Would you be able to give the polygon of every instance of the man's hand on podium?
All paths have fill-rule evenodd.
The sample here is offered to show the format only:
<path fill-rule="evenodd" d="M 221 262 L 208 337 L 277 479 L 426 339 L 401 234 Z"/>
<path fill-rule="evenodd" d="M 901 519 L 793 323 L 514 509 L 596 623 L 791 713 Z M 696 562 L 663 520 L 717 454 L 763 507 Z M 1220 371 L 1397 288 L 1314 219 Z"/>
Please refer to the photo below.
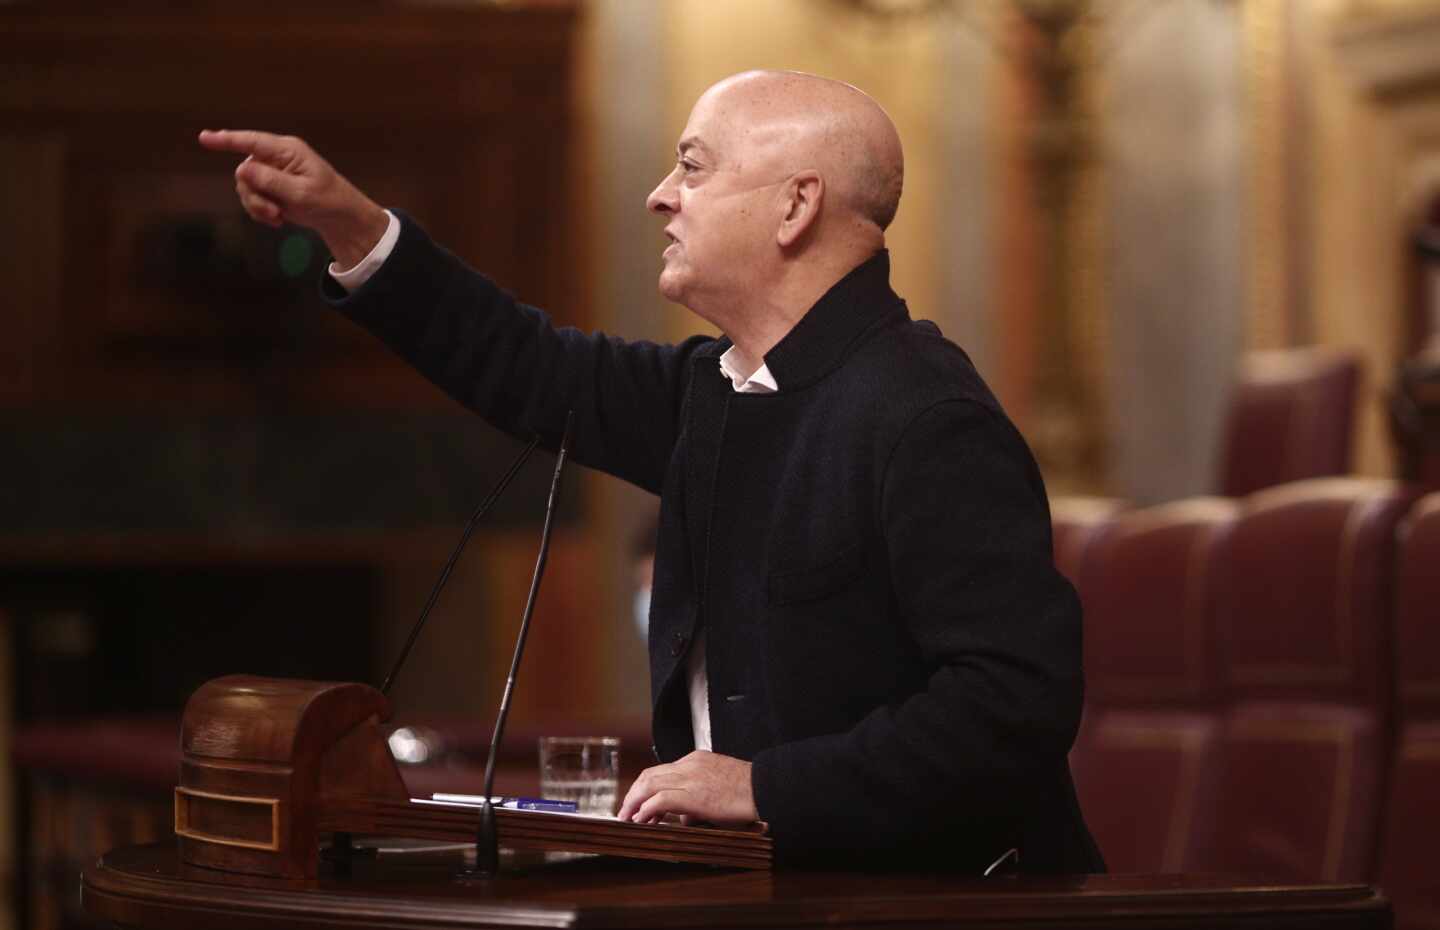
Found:
<path fill-rule="evenodd" d="M 328 246 L 342 270 L 354 267 L 373 249 L 388 228 L 389 218 L 385 211 L 337 171 L 300 138 L 253 131 L 206 130 L 199 133 L 199 143 L 208 149 L 246 155 L 235 171 L 237 193 L 244 209 L 254 220 L 274 227 L 289 222 L 315 229 Z"/>
<path fill-rule="evenodd" d="M 619 811 L 619 819 L 647 823 L 657 822 L 666 814 L 678 814 L 687 821 L 699 820 L 720 824 L 750 823 L 758 820 L 751 783 L 751 763 L 707 751 L 694 751 L 676 762 L 647 768 L 632 784 Z"/>

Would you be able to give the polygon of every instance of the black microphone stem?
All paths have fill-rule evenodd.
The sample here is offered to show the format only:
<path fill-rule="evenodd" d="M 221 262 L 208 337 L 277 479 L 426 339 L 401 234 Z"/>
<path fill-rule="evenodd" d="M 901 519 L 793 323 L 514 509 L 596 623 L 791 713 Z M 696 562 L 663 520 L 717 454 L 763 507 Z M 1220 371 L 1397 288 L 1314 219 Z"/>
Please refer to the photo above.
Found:
<path fill-rule="evenodd" d="M 479 522 L 498 499 L 539 443 L 537 436 L 527 444 L 495 486 L 477 507 L 464 528 L 462 536 L 445 565 L 399 655 L 380 688 L 382 694 L 387 694 L 410 652 L 449 578 L 461 552 L 467 544 Z"/>
<path fill-rule="evenodd" d="M 542 532 L 540 547 L 505 688 L 502 697 L 485 770 L 481 809 L 477 832 L 475 873 L 484 879 L 498 875 L 498 834 L 492 797 L 496 762 L 539 588 L 547 561 L 560 482 L 573 434 L 574 414 L 572 409 L 567 414 L 564 432 L 558 451 Z"/>

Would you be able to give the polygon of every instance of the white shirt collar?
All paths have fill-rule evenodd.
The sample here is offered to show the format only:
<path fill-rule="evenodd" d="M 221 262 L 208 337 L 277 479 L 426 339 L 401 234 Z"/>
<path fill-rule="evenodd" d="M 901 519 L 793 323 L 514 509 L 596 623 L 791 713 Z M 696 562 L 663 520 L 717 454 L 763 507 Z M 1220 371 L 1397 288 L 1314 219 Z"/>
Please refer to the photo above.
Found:
<path fill-rule="evenodd" d="M 762 362 L 761 366 L 747 378 L 742 376 L 735 367 L 736 358 L 738 354 L 737 347 L 733 345 L 719 357 L 720 371 L 730 379 L 734 390 L 738 393 L 778 393 L 778 385 L 767 365 Z"/>

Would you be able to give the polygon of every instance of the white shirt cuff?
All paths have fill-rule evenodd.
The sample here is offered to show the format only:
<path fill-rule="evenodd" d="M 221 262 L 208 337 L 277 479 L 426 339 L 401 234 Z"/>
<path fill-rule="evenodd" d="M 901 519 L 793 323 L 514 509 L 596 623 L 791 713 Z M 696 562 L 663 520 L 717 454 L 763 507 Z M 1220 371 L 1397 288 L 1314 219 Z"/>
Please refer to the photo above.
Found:
<path fill-rule="evenodd" d="M 328 273 L 346 292 L 352 292 L 358 289 L 377 272 L 392 252 L 400 234 L 400 223 L 394 213 L 386 209 L 389 220 L 387 229 L 372 250 L 355 266 L 347 270 L 341 270 L 336 262 L 332 262 L 328 268 Z"/>

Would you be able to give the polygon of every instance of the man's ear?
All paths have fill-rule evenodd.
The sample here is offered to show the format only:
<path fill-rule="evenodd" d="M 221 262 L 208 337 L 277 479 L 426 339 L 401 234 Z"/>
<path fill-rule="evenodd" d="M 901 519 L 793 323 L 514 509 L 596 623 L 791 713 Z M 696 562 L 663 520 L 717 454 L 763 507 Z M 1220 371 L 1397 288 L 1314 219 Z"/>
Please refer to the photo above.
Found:
<path fill-rule="evenodd" d="M 818 221 L 825 190 L 824 180 L 815 169 L 805 169 L 792 176 L 787 182 L 785 188 L 785 203 L 786 211 L 777 232 L 777 244 L 783 248 L 788 248 L 800 240 Z"/>

